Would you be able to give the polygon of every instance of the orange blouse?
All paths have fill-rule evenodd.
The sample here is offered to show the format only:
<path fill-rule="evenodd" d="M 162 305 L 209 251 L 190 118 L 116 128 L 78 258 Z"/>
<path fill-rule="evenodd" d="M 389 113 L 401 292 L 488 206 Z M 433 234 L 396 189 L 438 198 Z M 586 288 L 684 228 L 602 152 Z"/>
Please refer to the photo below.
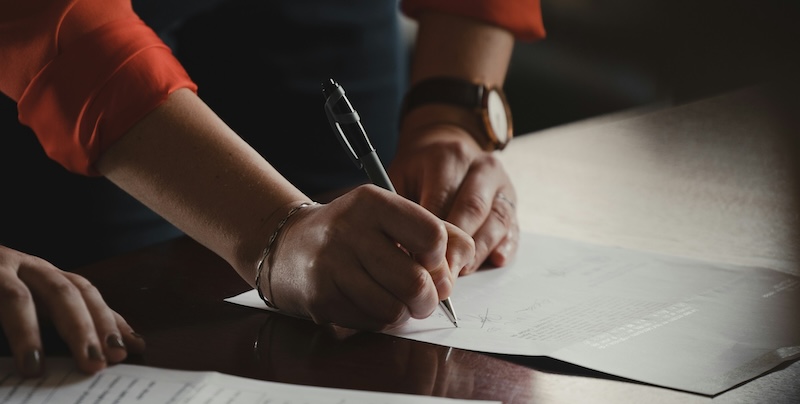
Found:
<path fill-rule="evenodd" d="M 545 32 L 541 15 L 540 0 L 404 0 L 401 4 L 401 8 L 407 16 L 414 18 L 421 12 L 426 10 L 444 12 L 475 19 L 505 28 L 512 32 L 516 38 L 523 40 L 535 40 L 544 38 Z"/>
<path fill-rule="evenodd" d="M 93 166 L 102 154 L 137 122 L 163 102 L 177 89 L 186 88 L 197 91 L 196 86 L 166 45 L 136 15 L 129 0 L 0 0 L 0 90 L 17 102 L 20 122 L 32 128 L 47 154 L 70 171 L 86 175 L 99 175 Z M 453 13 L 481 20 L 507 28 L 520 39 L 538 39 L 544 36 L 538 0 L 405 0 L 402 10 L 412 17 L 426 9 Z"/>

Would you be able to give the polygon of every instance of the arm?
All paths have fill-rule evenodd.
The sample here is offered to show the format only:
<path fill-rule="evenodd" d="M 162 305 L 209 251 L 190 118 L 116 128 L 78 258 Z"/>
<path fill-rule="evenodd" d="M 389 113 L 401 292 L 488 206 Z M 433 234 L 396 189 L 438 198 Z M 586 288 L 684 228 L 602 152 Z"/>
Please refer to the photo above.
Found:
<path fill-rule="evenodd" d="M 193 92 L 193 85 L 162 43 L 130 14 L 130 3 L 122 0 L 34 1 L 37 6 L 29 9 L 7 0 L 0 3 L 0 11 L 22 11 L 6 21 L 0 17 L 0 31 L 13 34 L 0 37 L 0 56 L 21 62 L 0 74 L 0 89 L 18 102 L 22 121 L 32 127 L 50 156 L 77 173 L 104 175 L 226 260 L 250 285 L 254 285 L 256 266 L 269 236 L 292 207 L 307 199 L 223 123 Z M 302 209 L 284 226 L 260 286 L 280 309 L 322 322 L 358 328 L 379 329 L 430 314 L 449 293 L 453 277 L 473 254 L 472 239 L 412 202 L 372 186 L 364 186 L 328 204 Z M 103 302 L 99 294 L 85 279 L 61 271 L 40 260 L 3 248 L 0 260 L 0 318 L 20 369 L 27 375 L 29 352 L 42 353 L 35 311 L 37 307 L 57 318 L 56 327 L 69 345 L 82 371 L 93 372 L 125 356 L 106 337 L 113 335 L 130 335 L 130 327 Z M 398 243 L 414 254 L 408 256 L 397 247 Z M 106 14 L 99 12 L 104 6 L 112 9 Z"/>
<path fill-rule="evenodd" d="M 357 328 L 378 329 L 399 324 L 411 317 L 426 317 L 436 308 L 439 300 L 449 295 L 453 276 L 465 265 L 473 247 L 468 237 L 410 201 L 374 186 L 363 186 L 327 204 L 304 208 L 293 215 L 282 233 L 268 266 L 269 276 L 263 278 L 260 287 L 274 304 L 284 311 L 311 318 L 318 323 L 333 323 Z M 251 285 L 255 286 L 256 268 L 269 236 L 292 208 L 309 199 L 288 182 L 229 128 L 192 92 L 181 90 L 137 124 L 99 160 L 98 169 L 104 175 L 223 258 Z M 398 242 L 412 253 L 413 259 L 396 246 Z"/>
<path fill-rule="evenodd" d="M 476 258 L 462 273 L 473 272 L 486 261 L 492 265 L 504 265 L 515 253 L 519 229 L 514 208 L 516 195 L 507 173 L 494 155 L 484 151 L 475 140 L 480 132 L 476 116 L 463 108 L 441 104 L 428 104 L 413 109 L 403 118 L 397 155 L 390 169 L 399 191 L 474 237 L 476 246 Z M 477 19 L 433 10 L 420 12 L 416 17 L 420 24 L 411 72 L 411 86 L 429 77 L 445 76 L 455 77 L 492 86 L 502 86 L 516 37 L 509 29 Z"/>

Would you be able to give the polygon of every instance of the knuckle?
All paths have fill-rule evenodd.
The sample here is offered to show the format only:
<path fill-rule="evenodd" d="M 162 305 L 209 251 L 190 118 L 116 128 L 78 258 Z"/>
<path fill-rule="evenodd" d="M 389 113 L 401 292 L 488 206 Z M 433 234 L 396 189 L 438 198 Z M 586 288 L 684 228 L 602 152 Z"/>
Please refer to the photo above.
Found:
<path fill-rule="evenodd" d="M 16 283 L 12 284 L 8 282 L 0 283 L 0 296 L 4 302 L 4 305 L 8 304 L 15 306 L 28 301 L 32 301 L 32 295 L 29 289 L 22 283 Z"/>
<path fill-rule="evenodd" d="M 515 214 L 507 203 L 496 203 L 492 205 L 492 214 L 494 215 L 495 219 L 499 221 L 505 231 L 509 230 L 514 225 L 515 221 Z"/>
<path fill-rule="evenodd" d="M 437 212 L 445 212 L 447 207 L 450 202 L 451 196 L 455 193 L 449 189 L 440 189 L 432 193 L 428 201 L 429 207 L 432 211 Z"/>
<path fill-rule="evenodd" d="M 500 160 L 496 155 L 492 154 L 484 154 L 480 160 L 480 164 L 484 166 L 489 169 L 498 170 L 503 168 L 502 162 Z"/>
<path fill-rule="evenodd" d="M 488 213 L 491 208 L 490 202 L 484 199 L 481 195 L 477 193 L 473 193 L 465 198 L 462 202 L 461 208 L 465 211 L 467 215 L 471 216 L 480 217 L 485 217 Z"/>
<path fill-rule="evenodd" d="M 97 290 L 93 284 L 84 278 L 79 276 L 73 276 L 70 280 L 80 293 L 84 295 L 96 292 Z"/>
<path fill-rule="evenodd" d="M 73 297 L 76 292 L 76 287 L 65 279 L 61 279 L 57 280 L 49 280 L 47 289 L 49 294 L 61 299 L 65 299 Z"/>
<path fill-rule="evenodd" d="M 495 155 L 491 153 L 484 153 L 478 157 L 473 160 L 472 165 L 481 170 L 481 171 L 492 172 L 505 172 L 504 167 L 501 160 Z"/>
<path fill-rule="evenodd" d="M 370 199 L 368 200 L 382 199 L 382 194 L 379 187 L 375 185 L 370 184 L 366 184 L 358 187 L 354 189 L 355 195 L 360 198 Z"/>
<path fill-rule="evenodd" d="M 450 156 L 458 160 L 462 161 L 469 160 L 474 153 L 471 146 L 466 142 L 449 142 L 446 147 L 442 149 L 443 156 L 444 155 Z"/>
<path fill-rule="evenodd" d="M 446 245 L 448 240 L 448 233 L 444 221 L 432 218 L 427 225 L 427 231 L 426 231 L 420 235 L 424 238 L 424 244 L 433 250 Z"/>
<path fill-rule="evenodd" d="M 389 203 L 389 195 L 381 188 L 376 185 L 366 184 L 358 187 L 349 192 L 357 201 L 357 206 L 359 206 L 359 211 L 365 210 L 369 210 L 373 211 L 388 203 Z M 352 209 L 347 212 L 353 214 L 354 213 Z"/>

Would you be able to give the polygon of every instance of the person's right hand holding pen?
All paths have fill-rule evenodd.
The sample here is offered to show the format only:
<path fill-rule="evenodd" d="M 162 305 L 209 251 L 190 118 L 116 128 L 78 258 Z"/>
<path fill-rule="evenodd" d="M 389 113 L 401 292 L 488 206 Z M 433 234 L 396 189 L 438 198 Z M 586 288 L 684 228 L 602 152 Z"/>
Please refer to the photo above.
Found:
<path fill-rule="evenodd" d="M 323 94 L 325 98 L 325 111 L 331 126 L 343 148 L 347 151 L 349 156 L 358 168 L 364 169 L 372 183 L 393 193 L 396 191 L 360 121 L 360 117 L 348 100 L 343 89 L 335 80 L 331 79 L 322 83 Z M 445 297 L 439 303 L 448 318 L 457 328 L 458 322 L 454 307 L 449 297 Z"/>
<path fill-rule="evenodd" d="M 386 189 L 373 185 L 363 185 L 325 204 L 313 204 L 300 194 L 289 200 L 266 220 L 263 227 L 273 231 L 257 265 L 255 283 L 266 303 L 286 313 L 309 318 L 319 324 L 331 324 L 354 329 L 383 330 L 399 326 L 411 318 L 424 318 L 430 316 L 441 302 L 450 296 L 455 279 L 462 270 L 474 260 L 475 248 L 473 239 L 459 228 L 442 220 L 420 205 Z M 372 175 L 384 172 L 377 170 Z"/>
<path fill-rule="evenodd" d="M 286 225 L 277 241 L 277 248 L 271 256 L 270 282 L 262 281 L 262 289 L 280 311 L 307 317 L 319 324 L 333 324 L 353 329 L 383 330 L 399 326 L 411 318 L 425 318 L 433 314 L 442 300 L 450 296 L 456 275 L 474 259 L 474 244 L 471 237 L 454 226 L 449 225 L 416 203 L 373 185 L 363 185 L 326 204 L 304 208 Z M 410 254 L 397 247 L 401 244 Z M 443 326 L 451 324 L 443 319 Z"/>

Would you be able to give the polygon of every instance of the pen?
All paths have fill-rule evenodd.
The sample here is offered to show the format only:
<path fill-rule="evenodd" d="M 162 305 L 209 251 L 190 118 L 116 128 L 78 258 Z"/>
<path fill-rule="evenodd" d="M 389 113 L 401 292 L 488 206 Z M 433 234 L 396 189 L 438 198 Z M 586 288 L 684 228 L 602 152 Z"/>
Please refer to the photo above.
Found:
<path fill-rule="evenodd" d="M 347 151 L 349 156 L 357 168 L 364 170 L 373 184 L 395 193 L 397 193 L 385 170 L 361 123 L 359 116 L 346 96 L 343 88 L 333 79 L 322 82 L 322 89 L 325 100 L 325 111 L 330 124 L 343 148 Z M 440 302 L 441 307 L 454 326 L 458 327 L 457 318 L 451 300 L 448 298 Z"/>

